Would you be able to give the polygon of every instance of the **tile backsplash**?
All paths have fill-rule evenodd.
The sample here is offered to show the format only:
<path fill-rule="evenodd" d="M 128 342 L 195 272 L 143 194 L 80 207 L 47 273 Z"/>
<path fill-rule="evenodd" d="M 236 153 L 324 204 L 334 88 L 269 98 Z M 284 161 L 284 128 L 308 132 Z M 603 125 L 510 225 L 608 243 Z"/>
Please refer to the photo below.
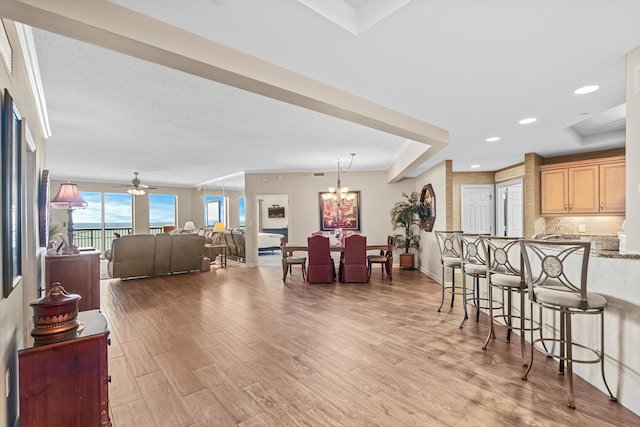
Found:
<path fill-rule="evenodd" d="M 549 234 L 564 234 L 577 235 L 581 234 L 592 235 L 608 235 L 615 236 L 618 232 L 622 231 L 622 223 L 624 220 L 624 216 L 598 216 L 568 217 L 563 216 L 559 217 L 544 217 L 544 228 L 543 232 Z"/>

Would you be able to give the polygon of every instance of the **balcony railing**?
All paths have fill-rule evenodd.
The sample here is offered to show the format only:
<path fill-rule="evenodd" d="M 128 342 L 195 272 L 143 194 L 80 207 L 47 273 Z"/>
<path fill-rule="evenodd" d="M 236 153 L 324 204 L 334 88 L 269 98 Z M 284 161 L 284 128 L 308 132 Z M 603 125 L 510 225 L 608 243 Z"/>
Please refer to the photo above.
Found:
<path fill-rule="evenodd" d="M 78 247 L 92 247 L 103 252 L 111 247 L 111 243 L 115 237 L 115 233 L 117 233 L 121 236 L 131 234 L 132 230 L 130 227 L 108 228 L 103 229 L 99 228 L 84 228 L 80 227 L 74 229 L 74 245 Z M 153 226 L 149 228 L 150 234 L 157 234 L 162 233 L 162 226 Z"/>

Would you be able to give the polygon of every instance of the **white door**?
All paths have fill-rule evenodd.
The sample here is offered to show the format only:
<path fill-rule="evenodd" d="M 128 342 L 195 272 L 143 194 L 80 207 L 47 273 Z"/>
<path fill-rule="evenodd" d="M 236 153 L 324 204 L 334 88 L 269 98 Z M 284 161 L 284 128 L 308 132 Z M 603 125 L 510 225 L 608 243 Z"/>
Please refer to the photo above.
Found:
<path fill-rule="evenodd" d="M 462 231 L 471 234 L 494 234 L 494 211 L 493 207 L 494 185 L 463 185 L 461 188 L 461 196 L 462 202 L 461 217 Z"/>
<path fill-rule="evenodd" d="M 496 184 L 496 191 L 497 195 L 496 202 L 496 214 L 497 224 L 496 228 L 498 236 L 518 237 L 522 237 L 524 232 L 523 227 L 523 186 L 522 179 Z"/>

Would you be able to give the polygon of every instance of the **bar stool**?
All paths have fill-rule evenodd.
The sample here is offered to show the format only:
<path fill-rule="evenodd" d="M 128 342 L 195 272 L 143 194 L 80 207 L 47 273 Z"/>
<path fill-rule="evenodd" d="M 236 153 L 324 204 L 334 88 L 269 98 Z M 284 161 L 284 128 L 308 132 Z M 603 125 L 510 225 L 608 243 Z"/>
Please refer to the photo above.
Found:
<path fill-rule="evenodd" d="M 451 294 L 451 307 L 453 307 L 456 293 L 462 296 L 462 290 L 456 291 L 455 286 L 455 270 L 461 268 L 461 253 L 458 235 L 462 233 L 462 231 L 434 231 L 439 246 L 442 269 L 442 277 L 441 281 L 442 289 L 442 294 L 441 303 L 437 311 L 440 312 L 444 303 L 445 295 L 445 291 L 448 290 Z M 445 269 L 450 267 L 452 278 L 451 286 L 446 286 L 445 277 Z"/>
<path fill-rule="evenodd" d="M 569 386 L 568 403 L 569 408 L 575 408 L 573 381 L 573 363 L 600 363 L 602 379 L 612 401 L 616 401 L 606 381 L 604 367 L 604 311 L 607 304 L 606 298 L 601 295 L 587 291 L 587 273 L 591 242 L 579 241 L 555 241 L 523 240 L 520 242 L 524 268 L 524 277 L 531 306 L 536 305 L 559 314 L 560 322 L 559 337 L 547 338 L 541 337 L 534 341 L 531 330 L 531 354 L 527 369 L 523 372 L 522 379 L 527 380 L 533 361 L 535 343 L 548 341 L 559 344 L 559 354 L 547 354 L 560 360 L 559 372 L 563 376 L 566 362 Z M 575 314 L 600 316 L 600 350 L 591 348 L 573 341 L 572 334 L 572 318 Z M 593 358 L 574 359 L 573 346 L 587 350 Z"/>
<path fill-rule="evenodd" d="M 525 332 L 530 331 L 540 330 L 540 324 L 535 322 L 531 315 L 527 318 L 526 311 L 525 296 L 528 291 L 523 278 L 521 266 L 521 250 L 519 238 L 508 237 L 482 236 L 486 253 L 489 290 L 489 311 L 491 319 L 489 332 L 482 347 L 485 351 L 491 339 L 495 339 L 495 325 L 497 320 L 501 320 L 507 328 L 506 342 L 510 342 L 512 332 L 515 327 L 520 333 L 521 352 L 524 366 L 528 364 L 525 353 Z M 514 303 L 513 299 L 515 295 L 519 302 L 519 314 L 513 314 Z M 497 301 L 494 296 L 494 289 L 501 292 L 501 300 Z M 514 320 L 519 320 L 519 326 L 514 326 Z M 501 310 L 502 314 L 495 314 L 495 310 Z"/>
<path fill-rule="evenodd" d="M 476 317 L 475 321 L 478 322 L 479 318 L 480 309 L 489 309 L 488 298 L 481 298 L 479 290 L 480 278 L 487 278 L 487 273 L 486 252 L 482 239 L 482 235 L 476 234 L 463 234 L 458 234 L 459 243 L 462 254 L 461 258 L 462 284 L 462 289 L 464 313 L 459 327 L 462 328 L 466 319 L 468 319 L 467 305 L 471 302 L 476 307 Z M 467 295 L 468 290 L 466 282 L 467 276 L 471 276 L 472 280 L 471 297 Z"/>

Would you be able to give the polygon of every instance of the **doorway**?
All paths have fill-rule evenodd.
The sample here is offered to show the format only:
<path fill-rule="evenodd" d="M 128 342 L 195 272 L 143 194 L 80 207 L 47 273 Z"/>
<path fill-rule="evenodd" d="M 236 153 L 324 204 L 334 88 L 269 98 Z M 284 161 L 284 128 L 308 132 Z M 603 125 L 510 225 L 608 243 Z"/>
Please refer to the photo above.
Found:
<path fill-rule="evenodd" d="M 496 235 L 508 237 L 523 237 L 524 230 L 523 225 L 523 179 L 519 179 L 496 184 Z"/>
<path fill-rule="evenodd" d="M 493 234 L 494 230 L 494 185 L 463 185 L 461 188 L 461 225 L 464 233 L 473 234 Z"/>
<path fill-rule="evenodd" d="M 279 248 L 281 235 L 288 240 L 289 217 L 290 214 L 288 194 L 264 194 L 256 196 L 256 206 L 257 210 L 256 214 L 257 222 L 257 261 L 258 266 L 280 266 L 282 262 L 282 254 Z"/>

